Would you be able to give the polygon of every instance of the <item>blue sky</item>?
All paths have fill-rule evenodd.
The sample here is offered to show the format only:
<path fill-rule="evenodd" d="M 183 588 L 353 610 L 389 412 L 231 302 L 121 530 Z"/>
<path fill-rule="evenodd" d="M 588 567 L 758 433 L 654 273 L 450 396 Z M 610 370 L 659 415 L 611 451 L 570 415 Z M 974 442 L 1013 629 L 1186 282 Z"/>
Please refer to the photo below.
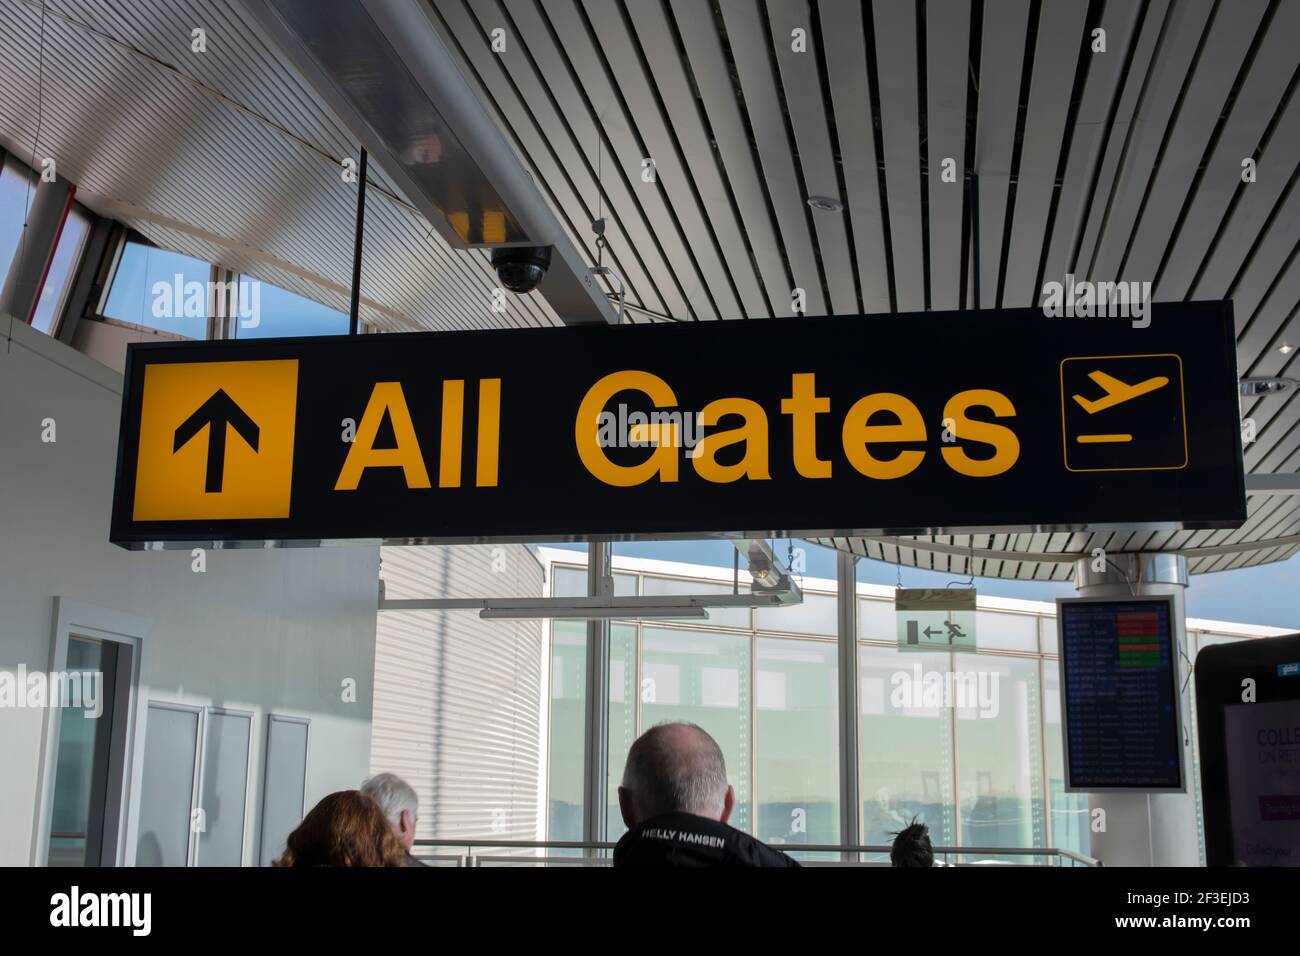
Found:
<path fill-rule="evenodd" d="M 1243 623 L 1300 629 L 1300 604 L 1296 592 L 1300 585 L 1300 554 L 1287 561 L 1238 570 L 1193 576 L 1186 595 L 1188 616 Z M 652 541 L 615 543 L 614 554 L 726 567 L 731 568 L 734 550 L 728 541 Z M 1076 594 L 1072 584 L 976 578 L 976 585 L 981 594 L 1048 601 Z M 805 543 L 808 576 L 835 578 L 834 552 Z M 894 565 L 865 559 L 859 563 L 858 581 L 894 585 L 899 571 Z M 905 587 L 942 587 L 961 576 L 903 567 L 902 580 Z M 585 551 L 585 544 L 562 544 L 554 546 Z M 777 550 L 784 552 L 786 539 L 781 539 Z"/>

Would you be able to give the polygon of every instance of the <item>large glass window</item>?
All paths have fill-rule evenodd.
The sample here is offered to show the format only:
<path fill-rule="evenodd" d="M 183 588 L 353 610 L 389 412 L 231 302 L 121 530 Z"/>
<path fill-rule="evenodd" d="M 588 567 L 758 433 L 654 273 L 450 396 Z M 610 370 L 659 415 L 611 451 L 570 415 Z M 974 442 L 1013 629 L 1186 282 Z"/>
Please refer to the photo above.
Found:
<path fill-rule="evenodd" d="M 233 337 L 242 339 L 257 338 L 346 334 L 349 330 L 349 316 L 297 294 L 249 276 L 241 275 L 232 333 Z"/>
<path fill-rule="evenodd" d="M 193 339 L 206 339 L 209 302 L 210 264 L 183 254 L 135 242 L 128 242 L 123 249 L 103 310 L 106 317 Z"/>
<path fill-rule="evenodd" d="M 724 753 L 729 780 L 735 791 L 735 808 L 730 822 L 741 829 L 752 833 L 751 782 L 752 769 L 750 637 L 730 633 L 644 626 L 641 698 L 644 728 L 668 720 L 696 723 L 715 738 Z"/>
<path fill-rule="evenodd" d="M 65 303 L 89 228 L 89 220 L 75 206 L 69 210 L 45 279 L 32 322 L 33 327 L 50 335 Z"/>
<path fill-rule="evenodd" d="M 22 237 L 24 224 L 35 186 L 35 179 L 27 171 L 12 160 L 6 160 L 0 170 L 0 288 L 4 284 Z"/>
<path fill-rule="evenodd" d="M 585 724 L 586 622 L 559 620 L 552 622 L 551 695 L 549 734 L 548 835 L 552 841 L 582 840 L 583 829 L 583 789 Z M 628 749 L 635 738 L 636 700 L 636 629 L 631 625 L 611 624 L 610 675 L 609 786 L 608 835 L 614 841 L 624 830 L 616 795 Z"/>
<path fill-rule="evenodd" d="M 1089 804 L 1087 793 L 1065 793 L 1064 764 L 1058 660 L 1045 660 L 1043 670 L 1044 702 L 1044 728 L 1046 737 L 1047 769 L 1051 820 L 1052 846 L 1087 855 L 1091 853 Z"/>
<path fill-rule="evenodd" d="M 643 578 L 643 594 L 648 595 L 689 595 L 704 594 L 731 595 L 734 591 L 732 585 L 725 585 L 715 582 L 696 580 L 685 580 L 646 574 Z M 713 626 L 744 628 L 748 629 L 752 626 L 750 608 L 722 608 L 709 608 L 707 622 Z M 749 590 L 745 585 L 740 588 L 740 594 L 747 594 Z"/>
<path fill-rule="evenodd" d="M 890 844 L 895 834 L 915 819 L 928 825 L 935 845 L 951 845 L 956 842 L 954 808 L 952 715 L 942 694 L 952 655 L 943 652 L 901 651 L 895 648 L 865 645 L 859 647 L 860 783 L 863 804 L 862 841 L 868 844 Z"/>
<path fill-rule="evenodd" d="M 967 697 L 956 708 L 958 769 L 962 844 L 985 847 L 1030 847 L 1046 845 L 1042 763 L 1041 708 L 1037 660 L 1002 658 L 981 654 L 955 654 L 958 670 Z"/>
<path fill-rule="evenodd" d="M 755 680 L 758 825 L 755 834 L 765 842 L 777 844 L 838 844 L 840 835 L 838 779 L 837 648 L 833 643 L 760 637 L 756 641 L 756 671 Z"/>
<path fill-rule="evenodd" d="M 862 843 L 886 845 L 914 819 L 928 824 L 935 845 L 1000 848 L 1056 847 L 1088 855 L 1091 850 L 1088 795 L 1065 793 L 1057 659 L 1039 653 L 1040 634 L 1054 635 L 1056 621 L 1049 615 L 981 611 L 980 645 L 1011 653 L 904 651 L 894 645 L 896 618 L 888 600 L 859 598 L 859 755 Z M 840 832 L 837 652 L 833 595 L 814 591 L 812 607 L 722 613 L 730 628 L 667 620 L 615 624 L 611 648 L 609 835 L 614 840 L 624 831 L 615 793 L 628 748 L 638 733 L 663 720 L 696 722 L 719 741 L 738 803 L 731 823 L 774 845 L 838 844 Z M 586 635 L 581 624 L 556 622 L 553 656 L 551 839 L 577 839 L 581 833 L 582 685 Z M 619 593 L 664 593 L 731 591 L 716 581 L 620 571 Z M 585 594 L 585 570 L 557 567 L 553 574 L 556 594 Z M 989 852 L 960 859 L 1044 864 L 1053 860 Z M 1228 635 L 1204 635 L 1202 643 L 1231 640 Z"/>

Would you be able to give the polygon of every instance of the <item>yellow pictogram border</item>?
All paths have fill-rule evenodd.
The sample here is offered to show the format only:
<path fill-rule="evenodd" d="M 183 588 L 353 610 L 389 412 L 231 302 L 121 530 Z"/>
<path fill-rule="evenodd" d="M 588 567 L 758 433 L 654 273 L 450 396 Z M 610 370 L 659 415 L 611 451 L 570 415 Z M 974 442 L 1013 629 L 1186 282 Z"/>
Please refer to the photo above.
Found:
<path fill-rule="evenodd" d="M 1145 354 L 1083 356 L 1072 356 L 1062 359 L 1058 369 L 1062 430 L 1062 445 L 1063 463 L 1066 470 L 1073 473 L 1184 470 L 1189 464 L 1189 450 L 1187 434 L 1187 419 L 1185 395 L 1185 377 L 1181 356 L 1175 353 L 1149 353 Z M 1065 412 L 1067 398 L 1065 393 L 1064 378 L 1064 365 L 1072 361 L 1093 361 L 1110 359 L 1151 358 L 1156 357 L 1172 357 L 1178 362 L 1178 371 L 1180 406 L 1182 415 L 1184 460 L 1182 464 L 1177 466 L 1159 466 L 1124 468 L 1086 468 L 1076 469 L 1069 466 L 1068 459 L 1069 436 L 1067 430 Z"/>

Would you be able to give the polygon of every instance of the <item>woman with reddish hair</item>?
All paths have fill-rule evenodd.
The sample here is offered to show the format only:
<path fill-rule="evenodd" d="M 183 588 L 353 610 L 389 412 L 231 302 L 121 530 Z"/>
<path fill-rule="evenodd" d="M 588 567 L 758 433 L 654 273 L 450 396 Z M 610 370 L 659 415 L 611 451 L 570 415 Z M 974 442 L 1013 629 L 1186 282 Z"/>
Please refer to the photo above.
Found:
<path fill-rule="evenodd" d="M 273 865 L 280 867 L 304 867 L 327 866 L 350 867 L 403 867 L 406 861 L 406 854 L 379 805 L 369 797 L 357 790 L 344 790 L 327 795 L 311 810 L 296 829 L 289 835 L 285 852 Z"/>

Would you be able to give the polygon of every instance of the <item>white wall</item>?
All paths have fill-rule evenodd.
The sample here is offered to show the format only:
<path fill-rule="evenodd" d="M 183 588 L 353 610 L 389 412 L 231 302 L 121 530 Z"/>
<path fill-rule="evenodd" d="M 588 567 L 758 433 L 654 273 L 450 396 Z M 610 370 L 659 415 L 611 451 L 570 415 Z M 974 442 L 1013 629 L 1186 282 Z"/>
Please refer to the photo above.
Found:
<path fill-rule="evenodd" d="M 49 668 L 53 597 L 111 608 L 145 618 L 153 625 L 142 654 L 142 679 L 150 699 L 254 710 L 252 798 L 245 836 L 246 859 L 255 860 L 268 711 L 311 717 L 307 806 L 332 790 L 357 786 L 368 770 L 379 550 L 375 547 L 209 551 L 206 574 L 193 573 L 189 551 L 129 552 L 108 543 L 122 377 L 81 354 L 18 323 L 6 348 L 7 316 L 0 319 L 0 670 Z M 43 715 L 39 710 L 2 708 L 0 722 L 0 865 L 26 864 L 32 859 Z M 55 419 L 57 442 L 42 443 L 42 419 Z M 342 701 L 341 681 L 356 679 L 357 702 Z"/>
<path fill-rule="evenodd" d="M 475 610 L 459 610 L 380 612 L 377 631 L 372 772 L 396 772 L 414 787 L 420 799 L 417 830 L 418 838 L 539 840 L 543 835 L 545 718 L 548 701 L 544 676 L 546 649 L 540 620 L 481 620 Z M 449 547 L 383 547 L 381 573 L 388 599 L 434 598 L 539 597 L 543 588 L 543 567 L 531 551 L 522 545 Z"/>

